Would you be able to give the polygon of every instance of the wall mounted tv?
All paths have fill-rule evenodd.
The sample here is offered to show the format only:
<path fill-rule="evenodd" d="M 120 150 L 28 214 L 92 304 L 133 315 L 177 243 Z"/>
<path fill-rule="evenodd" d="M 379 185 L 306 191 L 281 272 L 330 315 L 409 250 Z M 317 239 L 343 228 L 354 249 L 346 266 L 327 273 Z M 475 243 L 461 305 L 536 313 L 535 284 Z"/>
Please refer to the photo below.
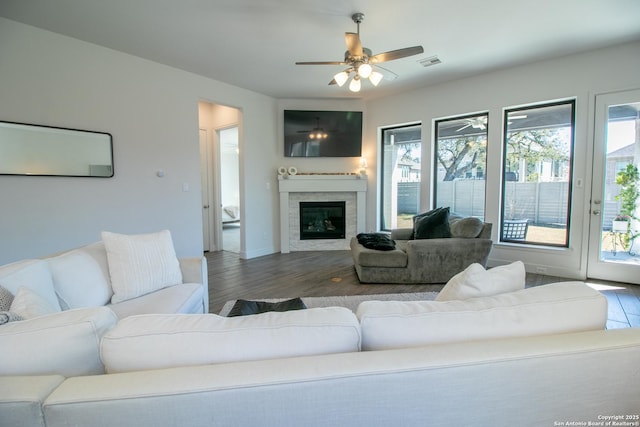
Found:
<path fill-rule="evenodd" d="M 284 110 L 284 157 L 361 157 L 362 130 L 362 112 L 354 111 L 320 111 L 298 110 Z"/>

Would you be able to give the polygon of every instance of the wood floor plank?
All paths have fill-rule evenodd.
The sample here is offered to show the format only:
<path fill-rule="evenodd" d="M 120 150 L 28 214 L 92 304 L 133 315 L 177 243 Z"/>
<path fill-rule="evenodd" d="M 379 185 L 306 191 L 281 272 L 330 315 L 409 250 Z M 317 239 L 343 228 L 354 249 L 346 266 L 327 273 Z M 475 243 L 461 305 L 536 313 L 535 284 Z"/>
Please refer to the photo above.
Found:
<path fill-rule="evenodd" d="M 621 304 L 616 293 L 612 291 L 600 291 L 607 297 L 608 303 L 608 319 L 618 322 L 624 323 L 628 323 L 628 320 Z"/>
<path fill-rule="evenodd" d="M 640 300 L 634 293 L 630 291 L 625 289 L 624 291 L 620 291 L 616 292 L 621 305 L 625 314 L 630 315 L 628 314 L 640 315 Z"/>
<path fill-rule="evenodd" d="M 632 314 L 627 314 L 627 316 L 629 320 L 629 326 L 632 327 L 640 327 L 640 315 Z"/>
<path fill-rule="evenodd" d="M 297 297 L 360 295 L 417 292 L 440 291 L 445 284 L 361 284 L 356 275 L 350 251 L 307 251 L 284 254 L 278 253 L 243 261 L 236 253 L 222 251 L 205 253 L 208 268 L 210 313 L 219 313 L 226 301 L 240 299 L 292 298 Z M 640 286 L 621 283 L 588 280 L 607 297 L 609 304 L 607 328 L 621 328 L 640 325 Z M 538 286 L 569 279 L 558 277 L 526 273 L 526 287 Z"/>

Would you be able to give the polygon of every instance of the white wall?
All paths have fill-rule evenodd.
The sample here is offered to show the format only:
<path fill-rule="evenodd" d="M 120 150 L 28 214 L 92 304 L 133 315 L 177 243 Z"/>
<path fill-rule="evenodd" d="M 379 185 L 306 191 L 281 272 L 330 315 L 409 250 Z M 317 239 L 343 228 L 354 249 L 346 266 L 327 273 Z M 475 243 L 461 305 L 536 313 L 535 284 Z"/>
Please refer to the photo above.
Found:
<path fill-rule="evenodd" d="M 377 152 L 379 128 L 408 122 L 422 122 L 423 157 L 423 183 L 421 197 L 423 210 L 429 209 L 431 200 L 432 122 L 435 118 L 489 111 L 489 131 L 487 172 L 486 221 L 494 223 L 494 242 L 498 237 L 498 223 L 500 200 L 501 136 L 503 108 L 520 105 L 574 97 L 577 99 L 573 177 L 583 179 L 584 186 L 573 188 L 570 243 L 569 249 L 548 249 L 495 244 L 489 262 L 494 265 L 521 259 L 527 264 L 528 271 L 542 271 L 567 277 L 583 278 L 586 274 L 587 226 L 588 226 L 593 138 L 593 108 L 595 94 L 640 87 L 640 42 L 637 42 L 494 72 L 367 102 L 367 122 L 365 138 L 365 151 Z M 373 197 L 369 197 L 367 211 L 368 228 L 378 226 L 378 201 Z M 370 182 L 377 182 L 377 162 L 369 159 Z"/>
<path fill-rule="evenodd" d="M 242 110 L 242 140 L 245 150 L 241 172 L 250 171 L 254 181 L 275 183 L 274 171 L 276 147 L 276 108 L 274 99 L 262 95 L 101 47 L 0 18 L 0 119 L 4 120 L 107 132 L 113 135 L 115 176 L 111 178 L 83 178 L 0 176 L 0 264 L 28 257 L 36 257 L 99 240 L 101 230 L 128 233 L 150 232 L 165 228 L 171 230 L 178 255 L 189 256 L 202 254 L 202 225 L 198 135 L 198 100 L 234 106 Z M 275 195 L 263 186 L 251 188 L 245 179 L 243 191 L 249 204 L 246 211 L 247 236 L 247 250 L 249 254 L 274 253 L 276 241 L 273 224 L 277 223 Z M 162 179 L 155 175 L 160 169 L 166 173 Z M 183 192 L 183 184 L 187 184 L 189 191 Z"/>
<path fill-rule="evenodd" d="M 280 166 L 296 166 L 301 172 L 345 172 L 358 170 L 358 158 L 298 159 L 283 156 L 282 109 L 339 109 L 364 111 L 363 155 L 368 159 L 367 230 L 377 228 L 377 177 L 378 127 L 416 121 L 423 123 L 423 141 L 430 141 L 432 119 L 487 110 L 490 115 L 488 166 L 487 219 L 497 225 L 499 208 L 501 126 L 502 108 L 569 97 L 577 97 L 576 144 L 574 176 L 584 180 L 584 188 L 574 188 L 571 247 L 565 250 L 495 246 L 491 256 L 492 265 L 524 258 L 530 271 L 537 266 L 548 267 L 547 274 L 584 276 L 592 147 L 594 94 L 640 86 L 640 42 L 499 71 L 371 101 L 347 100 L 279 100 L 159 64 L 0 18 L 0 119 L 12 121 L 108 132 L 114 137 L 114 178 L 79 178 L 0 176 L 0 264 L 27 257 L 36 257 L 98 240 L 101 230 L 129 233 L 149 232 L 165 228 L 171 229 L 179 255 L 198 255 L 202 253 L 202 225 L 198 137 L 198 101 L 204 101 L 240 109 L 241 193 L 243 198 L 247 259 L 279 251 L 279 210 L 276 169 Z M 425 143 L 423 178 L 430 176 L 431 143 Z M 431 201 L 429 185 L 424 185 L 422 201 Z M 165 178 L 156 177 L 157 170 L 165 170 Z M 190 191 L 181 191 L 185 182 Z"/>

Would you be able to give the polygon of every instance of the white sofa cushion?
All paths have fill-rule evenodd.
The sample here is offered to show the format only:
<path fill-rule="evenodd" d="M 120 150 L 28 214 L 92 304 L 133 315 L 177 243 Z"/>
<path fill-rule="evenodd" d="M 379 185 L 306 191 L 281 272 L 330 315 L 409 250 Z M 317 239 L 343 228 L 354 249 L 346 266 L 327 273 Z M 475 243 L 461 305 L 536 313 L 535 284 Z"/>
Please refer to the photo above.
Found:
<path fill-rule="evenodd" d="M 108 232 L 102 232 L 102 238 L 106 249 L 113 295 L 111 299 L 111 303 L 116 303 L 143 295 L 165 287 L 182 283 L 182 276 L 179 263 L 176 255 L 171 236 L 168 229 L 155 233 L 132 235 L 127 235 Z"/>
<path fill-rule="evenodd" d="M 122 372 L 182 366 L 219 363 L 358 351 L 360 347 L 360 328 L 357 319 L 351 310 L 341 307 L 329 307 L 283 312 L 271 312 L 255 315 L 228 318 L 212 314 L 194 315 L 146 315 L 132 316 L 120 321 L 117 326 L 104 336 L 101 343 L 101 357 L 108 373 Z"/>
<path fill-rule="evenodd" d="M 8 323 L 0 327 L 0 348 L 4 349 L 0 358 L 0 375 L 41 375 L 56 374 L 67 376 L 98 374 L 105 373 L 99 355 L 99 343 L 102 335 L 116 324 L 117 319 L 114 313 L 107 307 L 97 307 L 65 311 L 28 320 Z"/>
<path fill-rule="evenodd" d="M 53 314 L 61 310 L 58 308 L 52 307 L 50 303 L 44 298 L 40 296 L 27 287 L 21 286 L 18 290 L 14 298 L 10 308 L 10 312 L 15 314 L 23 319 L 29 319 L 50 314 Z"/>
<path fill-rule="evenodd" d="M 525 288 L 525 281 L 526 273 L 524 265 L 521 261 L 517 261 L 510 264 L 496 267 L 486 270 L 481 264 L 473 263 L 463 271 L 453 276 L 436 297 L 435 301 L 462 300 L 477 297 L 496 295 L 501 293 L 517 291 Z"/>
<path fill-rule="evenodd" d="M 131 299 L 119 303 L 107 305 L 117 316 L 120 319 L 134 315 L 147 314 L 168 314 L 179 313 L 183 314 L 196 313 L 202 313 L 204 310 L 203 302 L 204 294 L 203 296 L 204 289 L 201 284 L 189 283 L 186 283 L 168 287 L 139 297 Z"/>
<path fill-rule="evenodd" d="M 4 287 L 8 290 L 15 296 L 19 288 L 23 286 L 31 290 L 46 300 L 56 311 L 60 311 L 61 308 L 55 292 L 51 274 L 47 262 L 40 260 L 27 260 L 5 266 L 0 269 L 0 286 Z"/>
<path fill-rule="evenodd" d="M 103 306 L 109 302 L 113 293 L 109 282 L 106 252 L 103 243 L 99 242 L 76 249 L 51 258 L 47 259 L 53 279 L 54 286 L 63 309 L 70 309 Z"/>
<path fill-rule="evenodd" d="M 540 335 L 604 329 L 607 317 L 607 300 L 602 294 L 581 282 L 561 282 L 493 296 L 451 301 L 414 301 L 404 302 L 382 301 L 367 301 L 360 304 L 356 312 L 361 324 L 362 350 L 376 350 L 419 346 L 440 343 Z"/>

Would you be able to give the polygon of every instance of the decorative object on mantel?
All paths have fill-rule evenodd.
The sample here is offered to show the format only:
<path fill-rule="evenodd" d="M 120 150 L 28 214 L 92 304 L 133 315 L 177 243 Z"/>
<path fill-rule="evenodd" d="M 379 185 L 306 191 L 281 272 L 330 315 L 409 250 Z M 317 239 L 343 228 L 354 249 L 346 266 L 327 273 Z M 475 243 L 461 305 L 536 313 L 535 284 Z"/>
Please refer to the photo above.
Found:
<path fill-rule="evenodd" d="M 319 179 L 323 178 L 328 179 L 337 179 L 344 178 L 360 180 L 367 178 L 366 171 L 364 174 L 360 173 L 350 172 L 300 172 L 295 175 L 287 174 L 289 173 L 280 174 L 280 172 L 277 176 L 278 180 L 286 180 L 293 179 L 312 180 L 315 176 Z"/>
<path fill-rule="evenodd" d="M 290 166 L 288 169 L 288 174 L 291 175 L 296 175 L 298 172 L 296 167 L 294 166 Z"/>
<path fill-rule="evenodd" d="M 355 173 L 351 172 L 310 172 L 308 173 L 299 173 L 299 175 L 324 175 L 322 176 L 333 175 L 343 176 L 348 175 L 356 175 Z"/>
<path fill-rule="evenodd" d="M 366 157 L 362 156 L 359 161 L 360 169 L 360 174 L 362 175 L 366 175 L 366 170 L 368 166 L 367 160 Z"/>
<path fill-rule="evenodd" d="M 281 165 L 278 169 L 278 175 L 282 176 L 287 175 L 288 172 L 286 167 L 282 166 Z"/>

